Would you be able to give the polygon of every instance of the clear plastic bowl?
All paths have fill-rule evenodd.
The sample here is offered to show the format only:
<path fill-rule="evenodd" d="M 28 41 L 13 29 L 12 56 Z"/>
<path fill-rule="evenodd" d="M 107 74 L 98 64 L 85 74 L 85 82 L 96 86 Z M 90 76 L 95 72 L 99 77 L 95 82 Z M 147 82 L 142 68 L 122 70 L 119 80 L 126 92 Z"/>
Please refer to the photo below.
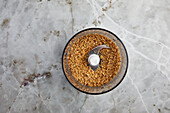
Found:
<path fill-rule="evenodd" d="M 121 82 L 124 78 L 126 74 L 128 66 L 128 55 L 125 47 L 121 40 L 113 33 L 107 30 L 100 28 L 90 28 L 83 30 L 77 33 L 69 40 L 64 49 L 62 57 L 62 68 L 65 76 L 68 81 L 73 87 L 82 92 L 89 94 L 93 94 L 97 95 L 98 94 L 102 94 L 110 91 L 117 87 Z M 121 63 L 120 68 L 116 76 L 109 82 L 108 83 L 98 87 L 95 87 L 87 86 L 78 82 L 72 75 L 72 74 L 68 66 L 68 52 L 69 52 L 71 47 L 76 40 L 81 37 L 88 34 L 100 34 L 105 36 L 109 38 L 115 42 L 119 49 L 120 54 L 121 58 Z"/>

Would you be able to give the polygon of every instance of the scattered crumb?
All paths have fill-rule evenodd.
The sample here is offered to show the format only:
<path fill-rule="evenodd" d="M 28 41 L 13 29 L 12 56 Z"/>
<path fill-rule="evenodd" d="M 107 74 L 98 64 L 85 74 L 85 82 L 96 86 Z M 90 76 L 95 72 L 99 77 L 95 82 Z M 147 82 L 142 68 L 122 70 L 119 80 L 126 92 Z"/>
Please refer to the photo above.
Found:
<path fill-rule="evenodd" d="M 17 60 L 13 60 L 13 65 L 17 64 Z"/>
<path fill-rule="evenodd" d="M 22 59 L 16 59 L 18 60 L 14 59 L 13 61 L 13 65 L 19 64 L 20 65 L 24 63 L 24 60 Z"/>
<path fill-rule="evenodd" d="M 46 72 L 42 74 L 42 76 L 46 76 L 47 78 L 51 77 L 51 72 Z"/>
<path fill-rule="evenodd" d="M 71 5 L 73 3 L 70 1 L 66 2 Z"/>
<path fill-rule="evenodd" d="M 52 33 L 52 31 L 49 32 Z"/>
<path fill-rule="evenodd" d="M 99 24 L 101 24 L 101 21 L 98 21 Z"/>
<path fill-rule="evenodd" d="M 97 21 L 95 19 L 94 22 L 91 24 L 95 24 L 93 25 L 97 26 Z"/>
<path fill-rule="evenodd" d="M 156 106 L 154 103 L 153 106 Z"/>
<path fill-rule="evenodd" d="M 51 70 L 52 68 L 52 67 L 57 70 L 58 70 L 58 69 L 57 65 L 53 65 L 53 64 L 47 69 Z"/>
<path fill-rule="evenodd" d="M 101 9 L 103 10 L 101 11 L 107 11 L 110 7 L 111 9 L 111 6 L 112 0 L 109 1 L 109 6 Z"/>
<path fill-rule="evenodd" d="M 45 43 L 47 40 L 47 38 L 45 37 L 43 39 Z"/>
<path fill-rule="evenodd" d="M 27 86 L 28 84 L 29 83 L 25 81 L 21 84 L 24 86 Z"/>
<path fill-rule="evenodd" d="M 64 90 L 65 90 L 65 87 L 61 88 Z"/>
<path fill-rule="evenodd" d="M 57 65 L 53 65 L 54 68 L 57 68 Z"/>
<path fill-rule="evenodd" d="M 36 105 L 33 110 L 35 111 L 37 109 Z"/>
<path fill-rule="evenodd" d="M 38 97 L 40 97 L 40 94 L 38 94 Z"/>
<path fill-rule="evenodd" d="M 10 111 L 11 107 L 11 106 L 9 106 L 8 108 Z"/>
<path fill-rule="evenodd" d="M 14 59 L 13 61 L 13 65 L 20 64 L 18 65 L 24 64 L 24 59 Z"/>
<path fill-rule="evenodd" d="M 161 109 L 158 109 L 159 112 L 161 112 Z"/>
<path fill-rule="evenodd" d="M 9 21 L 9 19 L 4 19 L 1 25 L 2 27 L 6 27 L 8 25 Z"/>
<path fill-rule="evenodd" d="M 60 34 L 59 30 L 58 32 L 57 30 L 57 36 L 61 35 Z"/>
<path fill-rule="evenodd" d="M 107 6 L 106 8 L 102 8 L 102 11 L 107 11 Z"/>
<path fill-rule="evenodd" d="M 58 35 L 60 35 L 60 31 L 58 31 L 54 30 L 54 35 L 60 36 Z"/>
<path fill-rule="evenodd" d="M 111 8 L 111 6 L 112 0 L 110 0 L 109 3 L 109 8 Z"/>

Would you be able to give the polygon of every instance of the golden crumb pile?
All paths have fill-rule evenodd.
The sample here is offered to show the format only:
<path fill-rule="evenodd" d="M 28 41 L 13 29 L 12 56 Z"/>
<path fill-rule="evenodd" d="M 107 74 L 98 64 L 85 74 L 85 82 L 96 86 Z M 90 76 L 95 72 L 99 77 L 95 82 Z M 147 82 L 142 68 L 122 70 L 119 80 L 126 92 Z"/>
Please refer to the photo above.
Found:
<path fill-rule="evenodd" d="M 88 86 L 99 86 L 103 85 L 107 83 L 115 77 L 119 70 L 120 64 L 121 64 L 121 60 L 119 50 L 116 44 L 110 39 L 102 35 L 98 34 L 90 34 L 83 36 L 76 41 L 71 47 L 70 51 L 68 55 L 68 65 L 71 72 L 75 79 L 81 83 Z M 88 54 L 94 47 L 105 44 L 111 48 L 107 49 L 101 49 L 99 53 L 100 59 L 100 67 L 96 70 L 94 72 L 88 64 Z"/>

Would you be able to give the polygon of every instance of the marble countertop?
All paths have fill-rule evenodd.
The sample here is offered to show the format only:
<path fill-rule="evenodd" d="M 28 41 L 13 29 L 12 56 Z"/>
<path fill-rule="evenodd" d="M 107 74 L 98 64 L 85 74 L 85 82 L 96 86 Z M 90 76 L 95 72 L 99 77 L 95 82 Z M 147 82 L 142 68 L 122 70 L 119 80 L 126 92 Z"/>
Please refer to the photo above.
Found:
<path fill-rule="evenodd" d="M 106 0 L 73 0 L 69 1 L 55 0 L 0 0 L 0 113 L 170 113 L 170 0 L 159 0 L 155 1 L 151 0 L 114 0 L 110 1 Z M 65 45 L 72 36 L 79 31 L 91 27 L 98 27 L 108 29 L 117 35 L 123 42 L 127 49 L 129 57 L 129 66 L 127 74 L 122 83 L 115 89 L 105 94 L 95 96 L 82 93 L 73 88 L 66 79 L 62 71 L 61 62 L 62 53 Z M 42 76 L 40 77 L 36 77 L 32 83 L 32 81 L 28 82 L 26 78 L 30 76 L 33 77 L 34 73 Z M 47 72 L 51 74 L 48 77 L 45 73 Z"/>

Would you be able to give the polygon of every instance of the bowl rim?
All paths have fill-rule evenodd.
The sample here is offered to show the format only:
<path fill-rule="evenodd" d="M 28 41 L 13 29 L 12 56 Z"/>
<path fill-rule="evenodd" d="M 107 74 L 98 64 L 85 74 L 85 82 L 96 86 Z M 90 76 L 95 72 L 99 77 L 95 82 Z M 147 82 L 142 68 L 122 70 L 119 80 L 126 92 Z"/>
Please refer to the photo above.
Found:
<path fill-rule="evenodd" d="M 84 29 L 78 32 L 72 36 L 66 44 L 63 51 L 62 56 L 62 69 L 65 76 L 67 80 L 74 88 L 83 93 L 87 94 L 96 95 L 103 94 L 109 92 L 117 87 L 123 80 L 124 79 L 127 72 L 129 60 L 128 58 L 128 54 L 126 49 L 123 43 L 119 38 L 119 37 L 115 35 L 115 34 L 108 30 L 101 28 L 86 28 L 88 29 Z M 127 65 L 125 71 L 125 72 L 122 78 L 119 82 L 119 83 L 115 85 L 115 86 L 110 89 L 106 91 L 104 91 L 100 93 L 90 93 L 82 90 L 73 85 L 69 79 L 68 78 L 65 72 L 64 67 L 64 62 L 63 64 L 64 58 L 64 54 L 67 47 L 71 40 L 76 36 L 81 33 L 85 31 L 89 31 L 87 30 L 102 30 L 107 32 L 115 36 L 120 42 L 122 44 L 126 54 L 127 58 Z"/>

